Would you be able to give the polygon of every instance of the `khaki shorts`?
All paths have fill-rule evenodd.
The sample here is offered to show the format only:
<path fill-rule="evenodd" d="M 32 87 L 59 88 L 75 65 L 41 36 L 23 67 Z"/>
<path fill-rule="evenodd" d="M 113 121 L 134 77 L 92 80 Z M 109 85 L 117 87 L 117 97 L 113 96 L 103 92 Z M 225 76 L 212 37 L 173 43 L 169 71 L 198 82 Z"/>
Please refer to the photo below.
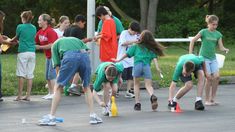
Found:
<path fill-rule="evenodd" d="M 34 73 L 35 65 L 35 59 L 36 57 L 34 52 L 24 52 L 22 53 L 18 53 L 17 58 L 17 64 L 16 75 L 19 77 L 23 77 L 27 79 L 31 79 L 34 78 L 34 74 L 32 73 Z"/>

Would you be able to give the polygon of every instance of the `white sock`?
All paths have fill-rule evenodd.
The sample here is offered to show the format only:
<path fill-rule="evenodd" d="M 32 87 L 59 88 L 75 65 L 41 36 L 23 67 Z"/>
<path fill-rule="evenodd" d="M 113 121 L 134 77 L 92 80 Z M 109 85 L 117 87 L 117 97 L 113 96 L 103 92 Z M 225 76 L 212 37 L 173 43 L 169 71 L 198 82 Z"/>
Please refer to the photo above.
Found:
<path fill-rule="evenodd" d="M 178 102 L 178 100 L 175 96 L 173 99 L 174 102 Z"/>
<path fill-rule="evenodd" d="M 202 98 L 200 97 L 196 97 L 196 102 L 200 100 L 202 100 Z"/>
<path fill-rule="evenodd" d="M 70 87 L 76 87 L 77 85 L 73 83 L 72 83 Z"/>
<path fill-rule="evenodd" d="M 90 117 L 95 117 L 97 115 L 94 113 L 90 113 Z"/>

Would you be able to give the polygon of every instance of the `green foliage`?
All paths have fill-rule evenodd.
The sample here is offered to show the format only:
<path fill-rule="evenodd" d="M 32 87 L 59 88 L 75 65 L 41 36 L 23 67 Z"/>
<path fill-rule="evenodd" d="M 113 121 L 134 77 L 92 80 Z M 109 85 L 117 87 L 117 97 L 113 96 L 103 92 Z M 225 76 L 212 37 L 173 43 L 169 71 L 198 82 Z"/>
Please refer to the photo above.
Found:
<path fill-rule="evenodd" d="M 159 13 L 159 18 L 157 23 L 159 23 L 157 34 L 158 37 L 173 38 L 178 38 L 192 36 L 196 35 L 196 33 L 205 25 L 204 16 L 208 13 L 206 13 L 201 10 L 193 8 L 184 8 L 186 9 L 181 9 L 174 12 L 169 12 Z"/>

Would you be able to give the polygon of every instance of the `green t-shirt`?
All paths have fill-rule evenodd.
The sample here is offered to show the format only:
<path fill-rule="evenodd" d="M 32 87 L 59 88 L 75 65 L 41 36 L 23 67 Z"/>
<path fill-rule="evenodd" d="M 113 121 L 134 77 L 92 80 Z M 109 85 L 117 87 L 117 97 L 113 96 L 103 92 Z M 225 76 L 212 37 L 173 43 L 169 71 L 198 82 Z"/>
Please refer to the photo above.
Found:
<path fill-rule="evenodd" d="M 65 37 L 61 38 L 55 41 L 53 45 L 51 51 L 52 49 L 52 57 L 53 67 L 60 66 L 61 62 L 62 57 L 63 59 L 63 55 L 66 51 L 70 51 L 83 50 L 81 49 L 87 50 L 89 49 L 86 44 L 82 43 L 84 42 L 79 39 L 74 37 Z"/>
<path fill-rule="evenodd" d="M 19 24 L 17 27 L 16 31 L 16 35 L 19 40 L 19 45 L 18 50 L 19 54 L 21 52 L 35 52 L 35 39 L 36 31 L 36 27 L 30 23 L 26 23 L 24 24 Z"/>
<path fill-rule="evenodd" d="M 202 29 L 202 30 L 198 32 L 201 34 L 202 45 L 201 46 L 199 55 L 200 55 L 206 58 L 211 60 L 215 59 L 216 45 L 217 47 L 218 41 L 221 37 L 222 39 L 222 34 L 218 31 L 216 30 L 212 32 L 207 29 Z"/>
<path fill-rule="evenodd" d="M 155 58 L 157 58 L 157 55 L 155 53 L 144 47 L 139 44 L 134 44 L 136 45 L 131 46 L 127 51 L 126 53 L 129 58 L 133 57 L 134 55 L 134 65 L 135 65 L 140 62 L 143 62 L 145 65 L 148 64 L 150 65 L 152 60 Z"/>
<path fill-rule="evenodd" d="M 178 81 L 180 76 L 182 73 L 184 64 L 189 61 L 191 61 L 195 64 L 195 68 L 197 68 L 204 62 L 204 58 L 201 56 L 197 56 L 193 54 L 188 54 L 184 55 L 180 56 L 180 57 L 176 65 L 175 70 L 173 76 L 173 81 L 177 82 Z"/>
<path fill-rule="evenodd" d="M 97 91 L 97 92 L 101 90 L 102 88 L 102 83 L 104 82 L 108 82 L 107 78 L 106 80 L 105 72 L 105 68 L 109 65 L 111 65 L 111 64 L 115 66 L 118 72 L 118 74 L 121 74 L 124 68 L 122 64 L 120 63 L 104 62 L 100 64 L 97 68 L 95 73 L 96 75 L 96 79 L 93 85 L 95 91 Z M 117 84 L 118 82 L 118 75 L 112 82 L 112 83 Z"/>
<path fill-rule="evenodd" d="M 124 29 L 124 28 L 121 22 L 117 17 L 113 16 L 111 17 L 114 19 L 116 27 L 116 31 L 117 35 L 121 34 L 121 33 Z M 101 19 L 98 24 L 98 28 L 97 31 L 98 33 L 101 32 L 103 23 Z"/>

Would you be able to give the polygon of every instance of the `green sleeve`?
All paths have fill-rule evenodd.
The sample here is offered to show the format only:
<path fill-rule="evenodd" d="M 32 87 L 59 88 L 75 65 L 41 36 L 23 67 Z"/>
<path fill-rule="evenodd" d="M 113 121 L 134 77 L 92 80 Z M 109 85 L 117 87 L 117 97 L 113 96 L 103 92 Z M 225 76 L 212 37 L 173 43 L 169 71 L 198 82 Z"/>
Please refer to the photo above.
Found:
<path fill-rule="evenodd" d="M 51 53 L 52 51 L 52 61 L 54 69 L 56 66 L 60 66 L 60 62 L 61 64 L 60 60 L 59 47 L 58 48 L 59 42 L 60 41 L 56 41 L 53 45 L 51 51 L 52 49 Z"/>
<path fill-rule="evenodd" d="M 173 80 L 174 82 L 178 82 L 179 78 L 182 73 L 182 67 L 179 66 L 181 65 L 176 65 L 176 66 L 173 76 Z"/>
<path fill-rule="evenodd" d="M 18 25 L 16 29 L 16 36 L 19 37 L 20 33 L 20 25 Z"/>
<path fill-rule="evenodd" d="M 116 32 L 119 36 L 121 33 L 124 29 L 124 28 L 120 20 L 118 18 L 115 20 L 116 28 Z"/>
<path fill-rule="evenodd" d="M 102 83 L 104 82 L 105 78 L 105 76 L 104 71 L 98 71 L 98 74 L 96 75 L 96 79 L 93 85 L 94 90 L 97 92 L 99 92 L 102 88 Z"/>
<path fill-rule="evenodd" d="M 98 24 L 97 32 L 100 33 L 102 28 L 103 23 L 101 19 Z"/>
<path fill-rule="evenodd" d="M 137 45 L 134 45 L 132 46 L 128 49 L 126 53 L 129 58 L 133 57 L 135 54 L 135 52 Z"/>
<path fill-rule="evenodd" d="M 204 36 L 204 31 L 206 30 L 203 29 L 199 31 L 199 34 L 202 36 Z"/>

